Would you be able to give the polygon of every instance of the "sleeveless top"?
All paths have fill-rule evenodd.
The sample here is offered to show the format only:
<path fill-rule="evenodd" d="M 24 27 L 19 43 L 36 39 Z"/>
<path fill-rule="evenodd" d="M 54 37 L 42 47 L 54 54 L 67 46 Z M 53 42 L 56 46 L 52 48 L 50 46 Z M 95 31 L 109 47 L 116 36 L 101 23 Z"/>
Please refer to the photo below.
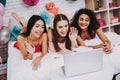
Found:
<path fill-rule="evenodd" d="M 42 46 L 38 44 L 35 46 L 35 53 L 38 52 L 42 51 Z M 18 50 L 19 48 L 17 40 L 14 45 L 14 48 L 15 46 Z M 28 37 L 27 40 L 28 44 L 29 42 L 28 41 Z M 39 44 L 39 39 L 38 42 Z"/>

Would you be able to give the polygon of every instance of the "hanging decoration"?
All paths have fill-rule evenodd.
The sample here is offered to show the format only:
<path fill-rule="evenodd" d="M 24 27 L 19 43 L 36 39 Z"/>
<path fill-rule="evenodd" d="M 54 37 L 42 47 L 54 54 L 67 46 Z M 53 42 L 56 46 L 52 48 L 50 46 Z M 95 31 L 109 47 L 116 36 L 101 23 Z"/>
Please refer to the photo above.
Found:
<path fill-rule="evenodd" d="M 6 4 L 6 0 L 0 0 L 0 4 L 1 2 L 4 6 L 5 8 Z"/>
<path fill-rule="evenodd" d="M 3 27 L 3 28 L 0 32 L 0 44 L 5 44 L 9 41 L 10 37 L 9 30 L 7 27 Z"/>
<path fill-rule="evenodd" d="M 44 19 L 46 24 L 50 24 L 51 22 L 52 17 L 51 16 L 47 11 L 42 11 L 44 12 L 40 12 L 39 15 Z"/>
<path fill-rule="evenodd" d="M 45 8 L 46 6 L 46 10 L 52 14 L 53 14 L 54 18 L 59 12 L 59 8 L 57 7 L 56 6 L 54 2 L 48 2 L 47 4 L 46 2 Z"/>
<path fill-rule="evenodd" d="M 17 40 L 17 38 L 19 35 L 22 29 L 22 27 L 17 25 L 14 25 L 10 31 L 10 40 L 15 41 Z"/>
<path fill-rule="evenodd" d="M 29 6 L 33 6 L 37 4 L 39 1 L 40 0 L 23 0 L 24 3 Z"/>

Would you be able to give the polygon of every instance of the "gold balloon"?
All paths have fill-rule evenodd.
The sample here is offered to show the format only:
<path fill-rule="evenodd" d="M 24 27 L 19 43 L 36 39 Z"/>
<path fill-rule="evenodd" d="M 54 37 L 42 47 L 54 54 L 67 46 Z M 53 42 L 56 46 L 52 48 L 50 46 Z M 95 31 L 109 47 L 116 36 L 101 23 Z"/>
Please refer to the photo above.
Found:
<path fill-rule="evenodd" d="M 10 37 L 9 29 L 7 27 L 3 27 L 3 28 L 4 29 L 0 30 L 0 44 L 5 44 L 9 41 Z"/>

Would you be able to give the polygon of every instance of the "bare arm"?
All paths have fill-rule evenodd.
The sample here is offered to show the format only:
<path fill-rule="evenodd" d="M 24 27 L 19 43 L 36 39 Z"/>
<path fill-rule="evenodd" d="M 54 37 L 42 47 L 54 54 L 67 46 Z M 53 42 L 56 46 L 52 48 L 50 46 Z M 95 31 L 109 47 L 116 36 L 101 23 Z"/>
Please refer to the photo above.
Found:
<path fill-rule="evenodd" d="M 111 42 L 109 40 L 102 31 L 103 30 L 99 29 L 97 30 L 96 31 L 96 32 L 99 37 L 102 41 L 103 43 L 107 42 L 110 46 L 111 44 Z"/>
<path fill-rule="evenodd" d="M 20 35 L 19 34 L 17 41 L 18 39 L 18 45 L 20 50 L 22 54 L 24 59 L 26 60 L 27 59 L 32 59 L 32 54 L 29 54 L 27 50 L 26 49 L 26 42 L 25 44 L 26 39 Z"/>
<path fill-rule="evenodd" d="M 42 36 L 42 53 L 41 58 L 46 54 L 48 50 L 47 41 L 48 41 L 47 37 L 47 33 L 44 33 Z"/>
<path fill-rule="evenodd" d="M 11 15 L 22 25 L 23 29 L 22 33 L 23 32 L 26 30 L 27 24 L 24 19 L 25 18 L 21 18 L 16 12 L 12 12 L 12 14 Z"/>
<path fill-rule="evenodd" d="M 104 43 L 106 43 L 106 42 L 110 45 L 111 44 L 107 37 L 105 36 L 101 29 L 97 29 L 99 30 L 96 30 L 96 32 L 98 36 L 102 42 L 102 43 L 92 46 L 88 46 L 88 47 L 92 47 L 93 49 L 102 48 L 103 48 Z"/>
<path fill-rule="evenodd" d="M 79 46 L 85 46 L 83 39 L 78 35 L 77 38 L 77 42 Z"/>
<path fill-rule="evenodd" d="M 101 40 L 102 40 L 103 44 L 102 42 L 102 47 L 103 47 L 105 52 L 107 53 L 111 53 L 112 51 L 111 46 L 111 42 L 110 41 L 105 35 L 102 31 L 101 29 L 98 29 L 96 32 Z"/>
<path fill-rule="evenodd" d="M 47 48 L 47 34 L 45 33 L 43 33 L 42 38 L 42 44 L 41 42 L 42 46 L 42 52 L 40 56 L 36 57 L 36 58 L 33 62 L 33 70 L 37 70 L 37 69 L 40 64 L 41 60 L 46 54 L 48 49 Z"/>

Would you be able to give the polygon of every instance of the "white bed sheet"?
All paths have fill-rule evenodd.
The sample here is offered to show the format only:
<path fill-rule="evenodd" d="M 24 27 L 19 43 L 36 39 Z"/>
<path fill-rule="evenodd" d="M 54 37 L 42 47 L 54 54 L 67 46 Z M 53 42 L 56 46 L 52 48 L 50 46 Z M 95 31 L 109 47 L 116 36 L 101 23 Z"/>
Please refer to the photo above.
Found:
<path fill-rule="evenodd" d="M 35 58 L 37 56 L 41 54 L 39 53 L 34 55 L 34 56 L 33 60 L 23 60 L 22 56 L 20 52 L 20 51 L 13 47 L 14 41 L 10 41 L 8 47 L 8 63 L 7 76 L 7 80 L 112 80 L 113 74 L 120 72 L 120 49 L 119 42 L 111 45 L 115 46 L 113 48 L 113 53 L 108 55 L 105 55 L 104 53 L 103 64 L 103 69 L 100 71 L 93 73 L 82 75 L 74 77 L 68 78 L 65 77 L 63 72 L 61 68 L 64 64 L 63 63 L 63 56 L 59 54 L 53 53 L 49 53 L 42 59 L 41 66 L 37 71 L 33 71 L 32 68 L 32 62 Z M 101 42 L 97 39 L 93 39 L 95 40 L 88 41 L 90 42 L 86 41 L 84 42 L 89 45 L 94 45 L 93 42 L 95 42 L 95 44 Z M 80 47 L 75 50 L 82 51 L 90 50 L 92 49 L 84 47 Z M 110 38 L 109 35 L 108 37 Z M 117 37 L 118 39 L 118 36 Z M 114 43 L 114 40 L 113 41 Z"/>
<path fill-rule="evenodd" d="M 23 58 L 20 52 L 20 51 L 13 47 L 14 42 L 9 42 L 8 49 L 8 61 L 7 76 L 7 80 L 48 80 L 47 78 L 47 74 L 49 74 L 49 70 L 48 72 L 49 68 L 48 70 L 49 66 L 48 68 L 49 62 L 46 60 L 50 60 L 49 59 L 45 59 L 46 57 L 43 59 L 42 58 L 41 66 L 36 71 L 32 70 L 32 62 L 35 58 L 35 57 L 40 55 L 40 53 L 38 53 L 34 54 L 33 60 L 23 60 Z M 50 56 L 48 57 L 50 58 Z"/>
<path fill-rule="evenodd" d="M 119 73 L 120 71 L 120 57 L 119 59 L 120 55 L 120 50 L 117 49 L 120 48 L 120 46 L 116 47 L 115 49 L 115 46 L 112 54 L 105 55 L 107 54 L 104 54 L 103 57 L 103 67 L 101 71 L 100 69 L 100 71 L 87 74 L 73 77 L 65 77 L 64 73 L 61 67 L 64 65 L 63 62 L 63 58 L 61 55 L 60 57 L 56 56 L 59 58 L 54 58 L 54 59 L 52 63 L 53 64 L 51 68 L 52 68 L 51 73 L 50 79 L 53 80 L 112 80 L 113 75 Z M 83 50 L 89 49 L 87 48 L 80 47 L 76 49 L 79 51 L 80 50 L 84 51 Z M 119 54 L 117 53 L 118 51 L 119 53 Z"/>

